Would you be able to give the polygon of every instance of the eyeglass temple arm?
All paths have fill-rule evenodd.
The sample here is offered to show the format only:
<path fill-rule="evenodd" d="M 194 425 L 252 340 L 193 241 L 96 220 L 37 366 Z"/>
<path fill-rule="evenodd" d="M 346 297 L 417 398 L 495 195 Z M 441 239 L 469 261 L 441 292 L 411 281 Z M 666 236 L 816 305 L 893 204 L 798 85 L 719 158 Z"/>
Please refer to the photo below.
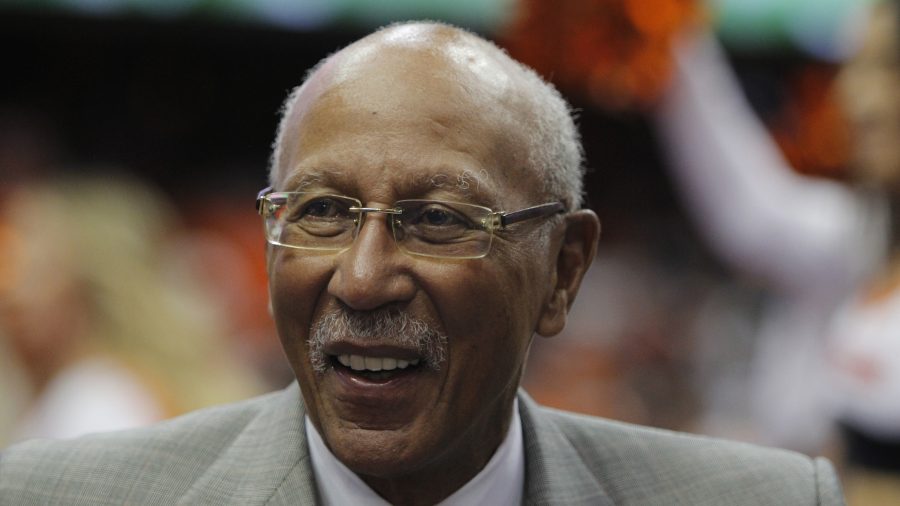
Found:
<path fill-rule="evenodd" d="M 502 227 L 519 222 L 565 212 L 565 206 L 560 202 L 553 202 L 530 207 L 521 210 L 500 215 L 500 222 Z"/>
<path fill-rule="evenodd" d="M 255 203 L 256 212 L 260 213 L 262 208 L 262 203 L 266 195 L 272 192 L 273 188 L 269 186 L 259 191 Z"/>

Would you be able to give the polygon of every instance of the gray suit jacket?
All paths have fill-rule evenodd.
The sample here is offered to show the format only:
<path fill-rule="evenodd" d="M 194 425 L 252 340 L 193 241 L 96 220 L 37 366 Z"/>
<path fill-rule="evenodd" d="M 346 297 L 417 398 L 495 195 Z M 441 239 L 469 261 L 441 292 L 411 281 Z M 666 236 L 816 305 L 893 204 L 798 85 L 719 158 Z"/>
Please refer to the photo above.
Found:
<path fill-rule="evenodd" d="M 144 429 L 93 435 L 64 442 L 30 441 L 0 452 L 0 505 L 62 504 L 105 505 L 137 504 L 220 505 L 292 505 L 316 503 L 316 491 L 304 429 L 304 406 L 296 383 L 285 390 L 240 403 L 200 411 Z M 534 505 L 835 505 L 843 503 L 837 477 L 828 462 L 787 452 L 640 427 L 541 408 L 523 393 L 519 395 L 526 459 L 525 504 Z"/>

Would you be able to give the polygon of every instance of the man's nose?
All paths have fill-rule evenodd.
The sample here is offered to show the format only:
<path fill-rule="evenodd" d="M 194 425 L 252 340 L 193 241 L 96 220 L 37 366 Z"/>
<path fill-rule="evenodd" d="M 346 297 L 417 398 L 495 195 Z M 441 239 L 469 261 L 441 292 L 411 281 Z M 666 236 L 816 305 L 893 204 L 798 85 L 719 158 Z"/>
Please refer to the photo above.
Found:
<path fill-rule="evenodd" d="M 411 260 L 407 255 L 400 251 L 395 241 L 388 221 L 393 217 L 380 213 L 367 213 L 359 218 L 363 221 L 357 236 L 350 248 L 337 256 L 335 270 L 328 286 L 329 293 L 355 310 L 372 310 L 387 304 L 410 301 L 415 293 L 415 284 L 410 270 Z"/>

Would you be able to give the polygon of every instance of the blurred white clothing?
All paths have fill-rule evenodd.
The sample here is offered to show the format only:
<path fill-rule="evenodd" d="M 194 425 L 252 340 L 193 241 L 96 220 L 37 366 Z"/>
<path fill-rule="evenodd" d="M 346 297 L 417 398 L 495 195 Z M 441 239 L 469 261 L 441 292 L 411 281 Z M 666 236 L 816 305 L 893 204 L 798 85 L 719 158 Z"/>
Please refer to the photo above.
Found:
<path fill-rule="evenodd" d="M 62 371 L 53 378 L 43 393 L 32 405 L 13 434 L 13 442 L 33 438 L 67 439 L 90 433 L 116 430 L 142 426 L 161 420 L 165 417 L 164 410 L 149 389 L 142 384 L 135 374 L 113 359 L 98 356 L 77 362 Z"/>
<path fill-rule="evenodd" d="M 829 341 L 829 355 L 832 365 L 833 381 L 836 386 L 835 397 L 836 416 L 872 436 L 895 441 L 900 435 L 900 286 L 887 296 L 876 300 L 856 297 L 838 313 Z"/>

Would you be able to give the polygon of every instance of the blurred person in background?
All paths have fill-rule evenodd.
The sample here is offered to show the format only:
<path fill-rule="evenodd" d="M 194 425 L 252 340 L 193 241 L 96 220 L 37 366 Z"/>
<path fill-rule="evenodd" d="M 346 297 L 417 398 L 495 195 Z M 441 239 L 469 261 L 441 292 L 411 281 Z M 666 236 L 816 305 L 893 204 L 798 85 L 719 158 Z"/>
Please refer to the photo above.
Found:
<path fill-rule="evenodd" d="M 896 1 L 883 1 L 874 6 L 859 50 L 837 78 L 837 93 L 844 105 L 854 141 L 851 184 L 797 175 L 790 167 L 746 103 L 716 43 L 706 35 L 687 37 L 675 50 L 675 79 L 661 102 L 655 119 L 671 156 L 673 172 L 692 211 L 713 247 L 734 266 L 773 289 L 778 296 L 769 303 L 759 334 L 753 376 L 753 404 L 762 439 L 768 442 L 816 454 L 833 437 L 835 420 L 842 429 L 849 471 L 847 485 L 849 504 L 884 504 L 900 502 L 900 352 L 900 159 L 900 11 Z"/>
<path fill-rule="evenodd" d="M 773 295 L 767 303 L 757 337 L 754 368 L 751 378 L 753 411 L 761 441 L 813 453 L 820 451 L 830 432 L 830 409 L 826 400 L 825 339 L 833 312 L 885 261 L 888 209 L 885 200 L 870 189 L 855 189 L 843 183 L 799 175 L 792 170 L 746 100 L 717 41 L 702 31 L 683 36 L 673 50 L 675 66 L 672 82 L 655 111 L 656 123 L 682 196 L 708 242 L 719 255 L 748 278 L 767 287 Z"/>
<path fill-rule="evenodd" d="M 16 403 L 21 414 L 6 434 L 0 434 L 0 444 L 34 437 L 67 438 L 87 433 L 145 425 L 202 406 L 245 397 L 259 391 L 258 381 L 245 365 L 236 360 L 226 334 L 205 294 L 185 276 L 173 276 L 169 267 L 176 252 L 168 246 L 178 233 L 174 211 L 152 189 L 133 179 L 118 176 L 74 177 L 27 183 L 8 188 L 0 210 L 0 239 L 4 253 L 0 261 L 0 339 L 15 377 L 8 370 L 4 388 L 25 389 L 3 397 L 4 403 Z"/>

